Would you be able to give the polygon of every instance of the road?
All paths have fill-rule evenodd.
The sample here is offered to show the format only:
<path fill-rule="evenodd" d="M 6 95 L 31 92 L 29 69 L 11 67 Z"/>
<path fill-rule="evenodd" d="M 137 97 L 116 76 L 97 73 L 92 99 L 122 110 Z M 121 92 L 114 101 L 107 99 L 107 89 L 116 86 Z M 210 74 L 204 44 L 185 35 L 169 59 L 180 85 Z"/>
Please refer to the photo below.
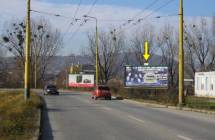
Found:
<path fill-rule="evenodd" d="M 42 117 L 43 117 L 42 133 L 41 140 L 215 140 L 215 117 L 213 116 L 193 112 L 179 111 L 171 109 L 155 107 L 146 107 L 141 104 L 124 100 L 113 100 L 109 101 L 101 100 L 96 101 L 91 99 L 89 94 L 76 92 L 71 93 L 63 93 L 59 96 L 44 96 L 47 105 Z"/>

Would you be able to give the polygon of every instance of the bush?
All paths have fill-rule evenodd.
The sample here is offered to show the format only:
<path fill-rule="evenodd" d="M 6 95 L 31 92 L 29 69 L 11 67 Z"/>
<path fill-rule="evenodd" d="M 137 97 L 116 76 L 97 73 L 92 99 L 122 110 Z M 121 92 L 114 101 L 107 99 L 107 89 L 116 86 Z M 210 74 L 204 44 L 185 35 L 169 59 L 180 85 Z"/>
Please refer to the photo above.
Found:
<path fill-rule="evenodd" d="M 107 86 L 108 84 L 108 86 L 111 90 L 112 93 L 116 95 L 117 95 L 121 92 L 120 91 L 123 87 L 123 85 L 121 81 L 116 79 L 111 79 L 113 80 L 109 80 Z"/>

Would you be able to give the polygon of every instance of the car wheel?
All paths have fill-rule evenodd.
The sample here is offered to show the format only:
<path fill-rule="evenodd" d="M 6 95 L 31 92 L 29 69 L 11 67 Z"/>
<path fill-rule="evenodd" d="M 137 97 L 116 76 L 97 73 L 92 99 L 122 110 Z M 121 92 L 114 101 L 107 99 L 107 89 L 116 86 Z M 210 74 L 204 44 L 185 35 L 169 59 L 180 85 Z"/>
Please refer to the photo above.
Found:
<path fill-rule="evenodd" d="M 99 98 L 95 97 L 93 98 L 96 100 Z"/>
<path fill-rule="evenodd" d="M 108 100 L 111 100 L 111 97 L 109 97 Z"/>

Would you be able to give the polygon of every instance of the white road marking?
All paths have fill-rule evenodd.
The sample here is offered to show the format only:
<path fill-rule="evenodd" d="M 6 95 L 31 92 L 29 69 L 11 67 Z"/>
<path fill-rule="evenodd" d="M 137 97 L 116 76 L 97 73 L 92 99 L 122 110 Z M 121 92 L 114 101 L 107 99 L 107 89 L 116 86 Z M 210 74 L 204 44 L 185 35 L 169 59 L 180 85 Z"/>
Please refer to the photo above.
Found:
<path fill-rule="evenodd" d="M 142 123 L 146 123 L 144 121 L 133 116 L 130 115 L 128 116 L 129 118 Z"/>
<path fill-rule="evenodd" d="M 108 107 L 101 107 L 106 110 L 111 111 L 112 109 Z"/>
<path fill-rule="evenodd" d="M 180 135 L 178 135 L 176 136 L 184 140 L 191 140 L 193 139 Z"/>

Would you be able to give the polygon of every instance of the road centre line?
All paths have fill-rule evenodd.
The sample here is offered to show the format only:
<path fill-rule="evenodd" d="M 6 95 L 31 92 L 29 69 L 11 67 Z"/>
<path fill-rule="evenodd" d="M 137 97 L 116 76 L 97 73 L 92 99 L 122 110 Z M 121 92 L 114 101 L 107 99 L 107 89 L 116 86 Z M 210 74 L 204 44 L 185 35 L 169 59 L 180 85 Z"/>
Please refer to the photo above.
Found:
<path fill-rule="evenodd" d="M 193 139 L 180 135 L 178 135 L 176 136 L 184 140 L 191 140 Z"/>
<path fill-rule="evenodd" d="M 144 121 L 133 116 L 129 115 L 128 116 L 129 118 L 142 123 L 146 123 Z"/>

